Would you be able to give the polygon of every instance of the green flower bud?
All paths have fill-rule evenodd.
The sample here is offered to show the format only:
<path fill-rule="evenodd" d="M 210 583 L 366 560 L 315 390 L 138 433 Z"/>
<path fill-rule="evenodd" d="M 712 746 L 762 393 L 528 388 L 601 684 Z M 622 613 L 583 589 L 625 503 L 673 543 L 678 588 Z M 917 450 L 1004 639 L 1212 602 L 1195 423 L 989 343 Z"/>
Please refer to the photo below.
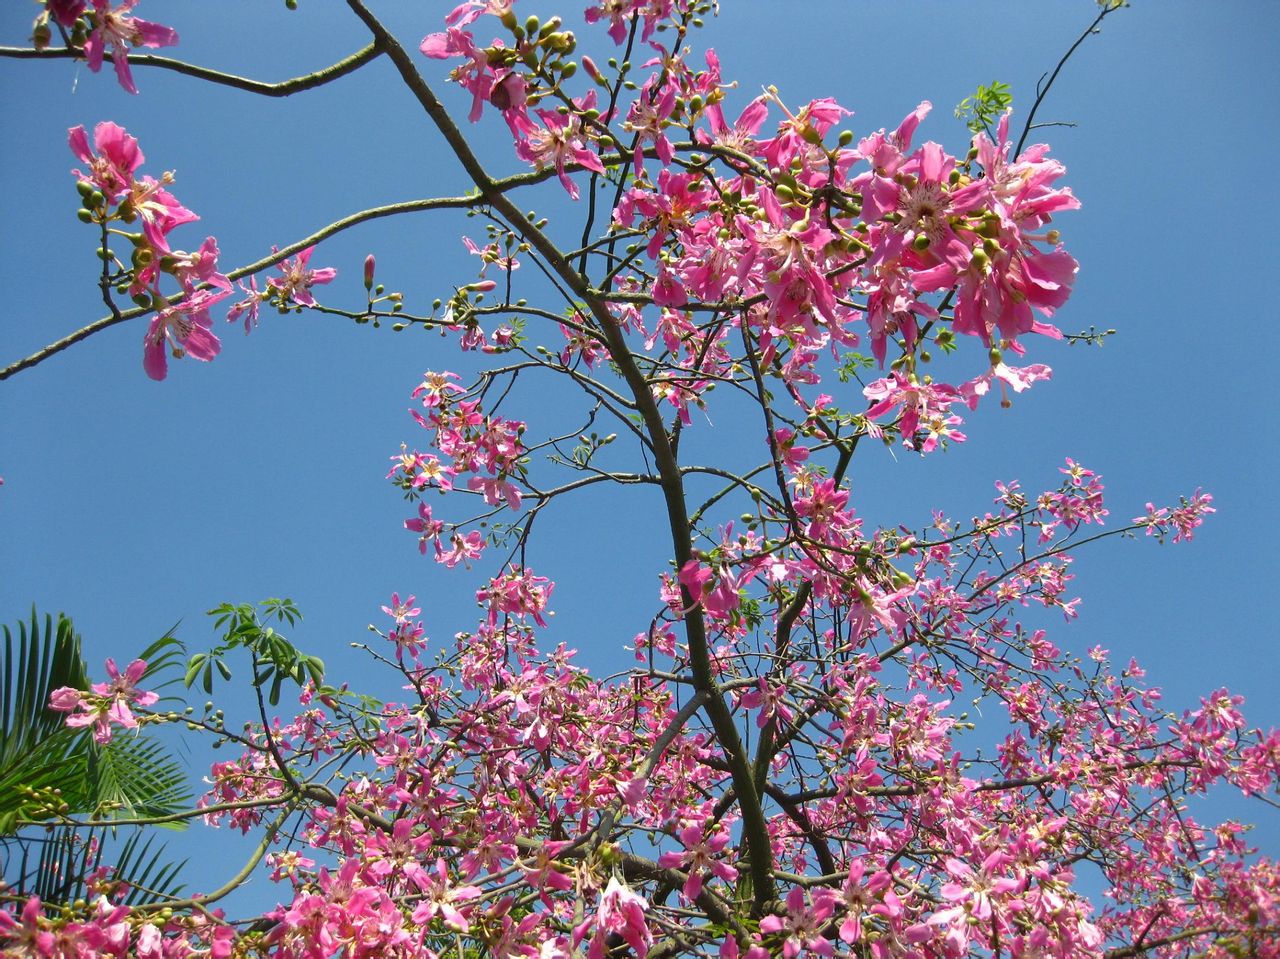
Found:
<path fill-rule="evenodd" d="M 918 252 L 923 252 L 929 248 L 932 239 L 925 233 L 921 233 L 916 235 L 912 242 L 912 248 Z"/>

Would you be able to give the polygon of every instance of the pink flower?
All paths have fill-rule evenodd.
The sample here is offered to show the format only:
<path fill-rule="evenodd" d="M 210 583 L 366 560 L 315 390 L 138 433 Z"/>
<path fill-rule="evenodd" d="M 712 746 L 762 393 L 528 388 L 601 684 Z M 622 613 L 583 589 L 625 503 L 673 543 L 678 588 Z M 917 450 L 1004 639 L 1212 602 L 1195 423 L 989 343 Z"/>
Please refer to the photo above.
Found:
<path fill-rule="evenodd" d="M 481 894 L 481 890 L 473 886 L 453 886 L 444 859 L 437 858 L 434 869 L 430 872 L 415 864 L 406 867 L 405 871 L 425 896 L 412 915 L 413 922 L 428 923 L 439 915 L 450 929 L 463 933 L 470 932 L 470 925 L 466 913 L 455 905 L 476 898 Z"/>
<path fill-rule="evenodd" d="M 220 351 L 221 343 L 211 329 L 212 322 L 208 311 L 211 306 L 229 295 L 228 290 L 207 288 L 191 291 L 179 304 L 161 309 L 152 319 L 144 340 L 144 369 L 151 378 L 158 381 L 165 379 L 167 372 L 167 353 L 171 352 L 175 359 L 188 355 L 202 361 L 212 360 Z"/>
<path fill-rule="evenodd" d="M 578 187 L 568 175 L 567 164 L 575 163 L 588 170 L 601 174 L 605 173 L 602 161 L 597 154 L 584 144 L 580 122 L 575 114 L 564 116 L 552 111 L 537 110 L 544 127 L 535 127 L 526 138 L 517 143 L 518 153 L 525 159 L 533 163 L 540 170 L 548 166 L 554 166 L 561 182 L 571 198 L 576 200 L 579 195 Z"/>
<path fill-rule="evenodd" d="M 295 258 L 286 260 L 277 265 L 283 275 L 270 279 L 267 284 L 278 291 L 283 302 L 315 307 L 316 302 L 310 291 L 312 285 L 327 284 L 336 277 L 337 271 L 333 268 L 309 269 L 307 265 L 315 247 L 308 247 L 298 253 Z"/>
<path fill-rule="evenodd" d="M 141 707 L 150 706 L 159 699 L 155 692 L 138 690 L 136 685 L 146 671 L 146 662 L 140 659 L 133 660 L 122 674 L 113 659 L 107 659 L 105 666 L 110 682 L 92 684 L 90 693 L 63 686 L 50 694 L 49 709 L 69 713 L 64 723 L 71 728 L 93 726 L 94 740 L 101 744 L 109 742 L 112 736 L 112 724 L 131 729 L 140 725 L 130 708 L 131 704 Z"/>
<path fill-rule="evenodd" d="M 156 48 L 175 45 L 178 41 L 178 34 L 169 27 L 132 17 L 129 12 L 139 0 L 125 0 L 113 9 L 110 0 L 95 0 L 92 14 L 93 30 L 83 46 L 87 62 L 92 72 L 98 72 L 101 68 L 105 53 L 110 48 L 119 84 L 132 95 L 138 92 L 132 78 L 126 52 L 132 47 Z"/>
<path fill-rule="evenodd" d="M 421 609 L 413 605 L 416 597 L 412 595 L 402 602 L 398 594 L 393 592 L 390 607 L 386 606 L 381 607 L 383 612 L 393 617 L 398 626 L 406 623 L 413 617 L 420 615 Z"/>
<path fill-rule="evenodd" d="M 613 876 L 601 895 L 595 922 L 596 930 L 588 949 L 588 959 L 604 959 L 610 952 L 607 947 L 608 937 L 611 933 L 620 935 L 635 953 L 637 959 L 644 959 L 653 943 L 653 937 L 644 918 L 648 906 L 647 901 Z"/>
<path fill-rule="evenodd" d="M 260 306 L 264 299 L 264 294 L 259 292 L 256 281 L 256 277 L 250 276 L 248 287 L 242 282 L 239 289 L 247 295 L 245 299 L 238 301 L 227 311 L 227 322 L 235 322 L 243 317 L 246 336 L 258 323 Z"/>
<path fill-rule="evenodd" d="M 699 823 L 690 823 L 679 830 L 677 837 L 684 847 L 683 851 L 674 851 L 663 853 L 657 863 L 664 868 L 677 867 L 688 871 L 688 877 L 681 891 L 689 901 L 696 900 L 702 893 L 705 872 L 710 872 L 714 876 L 726 882 L 734 882 L 738 877 L 738 870 L 719 858 L 731 840 L 727 829 L 716 826 L 710 819 Z"/>
<path fill-rule="evenodd" d="M 94 150 L 90 149 L 85 129 L 81 124 L 68 130 L 69 147 L 75 156 L 90 167 L 89 172 L 73 171 L 81 181 L 91 184 L 112 202 L 131 189 L 136 171 L 145 160 L 135 138 L 127 134 L 123 128 L 109 120 L 96 124 L 94 131 Z"/>
<path fill-rule="evenodd" d="M 61 26 L 70 29 L 83 14 L 86 7 L 86 0 L 46 0 L 46 8 L 51 17 Z"/>

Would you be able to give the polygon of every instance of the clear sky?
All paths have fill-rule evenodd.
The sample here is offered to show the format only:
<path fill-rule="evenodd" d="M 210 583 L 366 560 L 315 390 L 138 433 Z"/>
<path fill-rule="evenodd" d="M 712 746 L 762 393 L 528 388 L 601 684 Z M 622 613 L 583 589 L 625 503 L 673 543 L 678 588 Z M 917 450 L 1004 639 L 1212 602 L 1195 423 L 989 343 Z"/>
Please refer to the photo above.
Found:
<path fill-rule="evenodd" d="M 1110 542 L 1077 557 L 1081 618 L 1052 637 L 1077 651 L 1103 644 L 1121 661 L 1136 655 L 1177 711 L 1223 684 L 1244 695 L 1252 724 L 1280 725 L 1280 639 L 1269 597 L 1280 575 L 1274 544 L 1280 447 L 1267 371 L 1280 341 L 1275 295 L 1277 179 L 1265 169 L 1279 152 L 1280 6 L 1270 2 L 1137 1 L 1080 48 L 1039 116 L 1076 125 L 1043 131 L 1084 208 L 1057 223 L 1082 269 L 1073 298 L 1057 319 L 1063 330 L 1118 329 L 1102 350 L 1034 342 L 1029 358 L 1052 365 L 1056 375 L 1004 411 L 992 404 L 968 422 L 969 442 L 927 459 L 862 450 L 854 470 L 854 502 L 869 523 L 921 525 L 936 506 L 964 518 L 989 509 L 995 479 L 1020 479 L 1031 490 L 1052 484 L 1066 455 L 1102 472 L 1117 522 L 1203 486 L 1219 510 L 1189 545 Z M 193 650 L 213 639 L 202 612 L 219 602 L 291 595 L 307 617 L 295 639 L 357 686 L 366 667 L 350 653 L 393 590 L 418 594 L 429 635 L 445 639 L 474 624 L 477 575 L 450 574 L 421 558 L 401 523 L 411 513 L 382 477 L 401 442 L 417 443 L 407 395 L 427 368 L 467 368 L 452 342 L 309 315 L 270 315 L 251 337 L 223 324 L 224 351 L 213 364 L 173 363 L 166 383 L 148 381 L 141 368 L 142 323 L 114 327 L 0 386 L 0 617 L 11 623 L 36 607 L 73 615 L 95 669 L 105 655 L 127 658 L 174 623 Z M 384 61 L 319 91 L 273 101 L 159 71 L 136 69 L 137 98 L 81 65 L 0 60 L 0 273 L 7 295 L 0 321 L 0 366 L 98 318 L 94 229 L 79 223 L 66 128 L 111 118 L 138 137 L 151 174 L 176 170 L 175 194 L 203 218 L 173 237 L 189 248 L 216 234 L 227 270 L 352 212 L 379 203 L 466 191 L 466 179 Z M 860 134 L 895 124 L 924 98 L 936 106 L 919 134 L 962 154 L 967 136 L 951 109 L 981 82 L 1012 83 L 1017 111 L 1096 12 L 1088 0 L 965 3 L 728 0 L 704 33 L 743 104 L 768 83 L 791 105 L 828 95 L 856 113 L 848 125 Z M 649 622 L 665 560 L 657 495 L 592 492 L 544 518 L 531 566 L 558 581 L 550 639 L 582 650 L 581 663 L 611 673 L 629 664 L 621 646 Z M 280 2 L 152 3 L 136 11 L 179 30 L 179 58 L 271 81 L 320 68 L 366 43 L 361 27 L 338 0 L 305 0 L 293 15 Z M 353 230 L 318 247 L 312 264 L 340 270 L 320 300 L 360 309 L 363 255 L 377 252 L 380 279 L 420 310 L 475 274 L 459 238 L 482 231 L 461 217 L 421 215 Z M 438 26 L 451 3 L 375 4 L 411 48 Z M 501 124 L 473 129 L 494 172 L 519 170 Z M 0 11 L 0 44 L 23 44 L 36 7 L 9 2 Z M 713 441 L 731 450 L 758 431 L 713 411 Z M 573 213 L 554 187 L 526 202 L 567 220 Z M 521 410 L 534 432 L 557 413 L 552 395 Z M 521 0 L 521 12 L 560 13 L 581 34 L 580 12 Z M 1265 819 L 1264 807 L 1222 801 L 1223 814 Z M 443 88 L 443 69 L 423 59 L 425 76 Z M 1275 823 L 1255 835 L 1280 850 Z M 465 100 L 449 98 L 464 121 Z"/>

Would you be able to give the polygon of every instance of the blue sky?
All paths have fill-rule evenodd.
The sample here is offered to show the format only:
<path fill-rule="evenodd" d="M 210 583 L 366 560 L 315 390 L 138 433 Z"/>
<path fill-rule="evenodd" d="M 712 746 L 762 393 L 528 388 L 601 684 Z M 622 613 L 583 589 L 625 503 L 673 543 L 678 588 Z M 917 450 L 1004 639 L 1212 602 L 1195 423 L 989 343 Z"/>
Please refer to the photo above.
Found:
<path fill-rule="evenodd" d="M 853 470 L 856 507 L 869 522 L 920 525 L 936 506 L 963 518 L 988 509 L 995 479 L 1020 479 L 1029 490 L 1052 484 L 1066 455 L 1103 473 L 1116 521 L 1203 486 L 1220 510 L 1188 546 L 1112 542 L 1080 554 L 1075 566 L 1082 618 L 1052 636 L 1075 650 L 1103 644 L 1121 661 L 1136 655 L 1178 711 L 1222 684 L 1245 695 L 1252 724 L 1280 724 L 1280 636 L 1268 598 L 1280 574 L 1272 536 L 1280 521 L 1274 482 L 1280 458 L 1267 370 L 1278 343 L 1274 220 L 1280 189 L 1267 168 L 1278 151 L 1280 8 L 1272 4 L 1142 0 L 1109 19 L 1066 68 L 1039 118 L 1077 124 L 1043 131 L 1083 207 L 1057 224 L 1082 268 L 1073 298 L 1057 319 L 1064 330 L 1119 329 L 1102 350 L 1034 342 L 1030 356 L 1056 372 L 1008 410 L 986 408 L 968 422 L 969 442 L 927 459 L 866 449 Z M 401 441 L 417 442 L 407 396 L 426 368 L 466 368 L 451 341 L 320 317 L 267 315 L 252 337 L 224 325 L 222 355 L 214 363 L 176 362 L 162 385 L 142 374 L 139 323 L 109 330 L 0 385 L 0 617 L 12 623 L 31 607 L 73 615 L 92 661 L 130 656 L 173 623 L 193 650 L 212 640 L 203 612 L 217 603 L 290 595 L 307 615 L 296 641 L 357 685 L 366 667 L 350 653 L 393 590 L 418 594 L 429 635 L 445 640 L 474 623 L 477 576 L 450 574 L 421 558 L 401 523 L 410 511 L 382 478 Z M 189 248 L 216 234 L 228 269 L 368 205 L 466 191 L 464 175 L 383 62 L 319 91 L 274 101 L 137 68 L 138 98 L 71 62 L 0 61 L 1 273 L 8 298 L 0 323 L 0 366 L 99 317 L 94 230 L 79 223 L 66 128 L 112 118 L 138 137 L 150 171 L 176 170 L 175 194 L 203 218 L 174 237 Z M 860 134 L 895 124 L 923 98 L 936 106 L 920 133 L 962 153 L 967 135 L 950 110 L 981 82 L 1010 82 L 1018 111 L 1096 10 L 1088 0 L 1029 2 L 813 2 L 789 5 L 730 1 L 704 33 L 743 104 L 770 83 L 790 105 L 829 95 L 856 112 L 848 125 Z M 531 565 L 557 581 L 550 639 L 582 650 L 581 663 L 609 673 L 628 665 L 621 646 L 649 622 L 664 561 L 658 497 L 591 491 L 546 517 Z M 270 81 L 320 68 L 367 42 L 343 3 L 304 0 L 293 15 L 280 3 L 222 0 L 217 4 L 141 3 L 137 13 L 174 25 L 182 38 L 174 56 Z M 363 255 L 377 252 L 380 279 L 419 309 L 475 275 L 459 237 L 482 231 L 459 216 L 418 215 L 354 230 L 320 246 L 312 263 L 340 270 L 321 301 L 359 309 Z M 450 4 L 376 4 L 409 47 L 437 28 Z M 758 432 L 728 409 L 699 430 L 729 454 Z M 501 124 L 472 128 L 492 171 L 518 171 Z M 8 3 L 0 13 L 0 43 L 22 44 L 36 7 Z M 534 432 L 563 415 L 552 393 L 521 410 Z M 553 187 L 526 201 L 567 222 L 574 212 Z M 560 13 L 583 36 L 579 13 L 522 1 L 522 12 Z M 1262 806 L 1223 802 L 1228 815 L 1264 817 Z M 423 60 L 425 74 L 443 89 L 443 69 Z M 1257 834 L 1277 849 L 1275 825 Z"/>

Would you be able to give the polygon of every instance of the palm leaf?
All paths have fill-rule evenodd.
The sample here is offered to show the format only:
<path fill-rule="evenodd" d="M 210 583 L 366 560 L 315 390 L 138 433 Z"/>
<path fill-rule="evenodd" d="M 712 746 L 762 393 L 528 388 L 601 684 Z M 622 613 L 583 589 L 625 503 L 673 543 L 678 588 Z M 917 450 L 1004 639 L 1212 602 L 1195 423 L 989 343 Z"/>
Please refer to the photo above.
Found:
<path fill-rule="evenodd" d="M 193 798 L 185 768 L 159 740 L 145 736 L 124 736 L 115 738 L 104 748 L 91 743 L 88 767 L 90 777 L 96 788 L 93 811 L 98 815 L 109 816 L 108 810 L 129 818 L 141 818 L 163 815 L 189 806 Z M 185 822 L 165 824 L 169 828 L 184 829 Z"/>
<path fill-rule="evenodd" d="M 63 715 L 47 708 L 50 693 L 63 685 L 85 690 L 88 686 L 88 677 L 81 651 L 81 641 L 68 618 L 59 613 L 56 629 L 51 616 L 45 615 L 43 632 L 36 612 L 33 607 L 29 623 L 18 623 L 16 635 L 4 625 L 4 667 L 0 685 L 0 771 L 19 764 L 42 743 L 63 728 Z"/>
<path fill-rule="evenodd" d="M 12 833 L 18 821 L 44 819 L 52 815 L 38 794 L 58 790 L 57 800 L 71 813 L 96 818 L 153 816 L 178 810 L 191 801 L 184 769 L 158 741 L 146 736 L 117 736 L 104 746 L 94 742 L 88 730 L 66 728 L 63 715 L 46 707 L 51 693 L 62 685 L 87 690 L 90 681 L 81 652 L 81 641 L 69 618 L 59 613 L 56 629 L 51 616 L 45 615 L 43 631 L 34 609 L 29 623 L 19 623 L 15 631 L 5 626 L 4 672 L 0 679 L 0 806 L 0 835 Z M 163 673 L 175 674 L 186 652 L 170 630 L 142 653 L 149 663 L 146 675 L 163 687 L 180 677 L 164 679 Z"/>
<path fill-rule="evenodd" d="M 49 902 L 68 902 L 87 897 L 86 878 L 105 863 L 114 860 L 111 875 L 130 886 L 125 901 L 137 903 L 172 897 L 181 888 L 177 878 L 183 864 L 167 860 L 163 846 L 136 830 L 120 843 L 111 818 L 144 818 L 166 814 L 189 806 L 191 797 L 184 768 L 158 739 L 144 735 L 117 735 L 105 746 L 94 742 L 89 730 L 66 727 L 64 714 L 48 709 L 49 696 L 57 687 L 89 688 L 89 674 L 81 652 L 81 640 L 67 616 L 39 618 L 34 608 L 29 621 L 5 628 L 0 678 L 0 856 L 8 889 L 24 896 L 34 894 Z M 169 686 L 185 652 L 171 630 L 143 651 L 149 688 Z M 54 819 L 60 814 L 104 822 L 91 828 L 57 825 L 22 829 L 19 823 Z"/>
<path fill-rule="evenodd" d="M 35 895 L 45 902 L 68 903 L 91 898 L 87 878 L 105 864 L 114 861 L 108 873 L 109 879 L 122 881 L 128 887 L 120 901 L 131 906 L 177 898 L 184 888 L 178 877 L 187 860 L 176 862 L 167 860 L 163 844 L 153 850 L 155 836 L 146 837 L 140 832 L 134 831 L 121 843 L 116 843 L 115 830 L 104 828 L 86 832 L 58 826 L 47 834 L 10 839 L 7 844 L 20 849 L 19 856 L 9 858 L 6 869 L 10 892 L 21 899 Z"/>

